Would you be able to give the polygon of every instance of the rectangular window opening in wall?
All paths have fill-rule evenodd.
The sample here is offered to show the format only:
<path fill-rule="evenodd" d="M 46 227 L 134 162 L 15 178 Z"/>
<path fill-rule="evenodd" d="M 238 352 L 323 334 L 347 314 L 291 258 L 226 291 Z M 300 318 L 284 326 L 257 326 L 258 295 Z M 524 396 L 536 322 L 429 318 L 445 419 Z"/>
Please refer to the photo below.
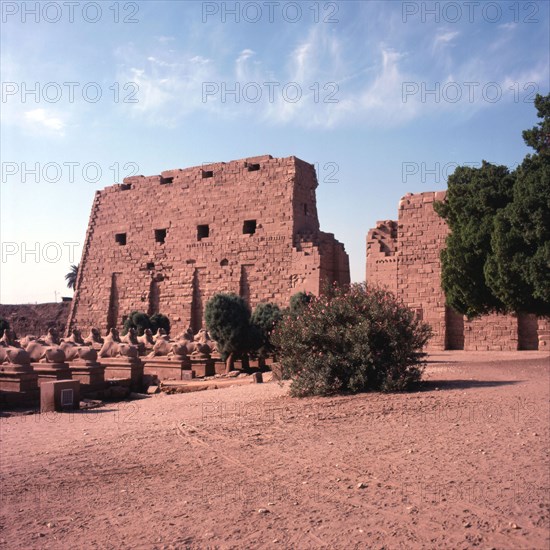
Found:
<path fill-rule="evenodd" d="M 212 170 L 208 171 L 209 170 L 203 170 L 202 173 L 202 177 L 203 179 L 208 178 L 212 178 L 213 176 L 214 175 Z"/>
<path fill-rule="evenodd" d="M 150 262 L 146 264 L 147 271 L 148 270 L 152 270 L 156 267 L 155 266 L 154 262 Z"/>
<path fill-rule="evenodd" d="M 120 189 L 123 191 L 130 190 L 131 188 L 131 184 L 127 183 L 127 184 L 124 183 L 120 185 Z"/>
<path fill-rule="evenodd" d="M 173 177 L 161 177 L 160 182 L 161 185 L 172 184 L 174 179 Z"/>
<path fill-rule="evenodd" d="M 256 231 L 256 220 L 245 220 L 243 224 L 243 234 L 248 234 L 253 235 Z"/>
<path fill-rule="evenodd" d="M 197 228 L 197 240 L 199 241 L 205 238 L 209 237 L 209 226 L 207 225 L 198 225 Z"/>
<path fill-rule="evenodd" d="M 164 244 L 165 242 L 167 230 L 165 229 L 155 229 L 155 241 L 158 243 Z"/>
<path fill-rule="evenodd" d="M 115 235 L 115 242 L 121 246 L 125 246 L 127 242 L 127 240 L 126 233 L 119 233 Z"/>
<path fill-rule="evenodd" d="M 248 172 L 256 171 L 260 170 L 260 164 L 248 164 L 247 167 Z"/>

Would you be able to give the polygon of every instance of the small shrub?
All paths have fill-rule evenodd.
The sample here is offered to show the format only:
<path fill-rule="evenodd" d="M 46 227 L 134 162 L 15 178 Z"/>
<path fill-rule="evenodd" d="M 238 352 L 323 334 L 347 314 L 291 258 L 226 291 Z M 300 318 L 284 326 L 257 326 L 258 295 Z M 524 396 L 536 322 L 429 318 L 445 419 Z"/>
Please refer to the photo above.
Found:
<path fill-rule="evenodd" d="M 353 393 L 371 390 L 386 391 L 404 390 L 421 379 L 424 363 L 422 350 L 431 335 L 430 326 L 417 320 L 412 310 L 401 304 L 391 292 L 361 284 L 354 284 L 343 288 L 334 287 L 325 295 L 311 298 L 298 314 L 287 312 L 273 333 L 272 340 L 276 347 L 284 378 L 292 379 L 290 391 L 292 396 L 325 395 L 348 392 Z"/>
<path fill-rule="evenodd" d="M 3 337 L 4 331 L 10 329 L 10 325 L 9 322 L 5 319 L 1 317 L 0 318 L 0 338 Z"/>
<path fill-rule="evenodd" d="M 145 329 L 151 329 L 151 323 L 149 317 L 145 313 L 138 311 L 132 311 L 124 323 L 122 335 L 126 335 L 130 328 L 135 328 L 140 336 L 144 334 Z"/>

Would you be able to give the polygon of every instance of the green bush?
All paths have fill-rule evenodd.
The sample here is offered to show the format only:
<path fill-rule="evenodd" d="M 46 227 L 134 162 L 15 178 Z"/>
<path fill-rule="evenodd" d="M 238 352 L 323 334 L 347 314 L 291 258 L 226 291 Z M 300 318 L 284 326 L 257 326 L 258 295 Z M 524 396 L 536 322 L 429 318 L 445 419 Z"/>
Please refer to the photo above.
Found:
<path fill-rule="evenodd" d="M 424 364 L 424 354 L 422 350 L 431 335 L 430 326 L 417 320 L 412 310 L 405 306 L 389 291 L 369 287 L 364 284 L 355 284 L 345 287 L 334 287 L 323 296 L 311 298 L 310 302 L 297 315 L 288 310 L 271 336 L 281 364 L 283 377 L 292 379 L 290 390 L 292 396 L 327 395 L 342 393 L 354 393 L 371 390 L 386 391 L 404 390 L 420 380 Z"/>
<path fill-rule="evenodd" d="M 128 316 L 124 323 L 122 335 L 126 335 L 129 329 L 133 328 L 137 330 L 138 335 L 143 335 L 145 330 L 150 329 L 154 335 L 160 327 L 165 330 L 166 334 L 170 334 L 170 321 L 168 317 L 160 313 L 153 314 L 151 317 L 144 313 L 139 311 L 132 311 Z"/>
<path fill-rule="evenodd" d="M 5 330 L 9 330 L 10 326 L 9 322 L 5 319 L 1 317 L 0 318 L 0 339 L 3 335 Z"/>
<path fill-rule="evenodd" d="M 304 291 L 300 291 L 292 296 L 289 303 L 289 308 L 290 312 L 296 314 L 302 310 L 306 306 L 307 306 L 314 297 L 313 293 L 309 293 Z"/>

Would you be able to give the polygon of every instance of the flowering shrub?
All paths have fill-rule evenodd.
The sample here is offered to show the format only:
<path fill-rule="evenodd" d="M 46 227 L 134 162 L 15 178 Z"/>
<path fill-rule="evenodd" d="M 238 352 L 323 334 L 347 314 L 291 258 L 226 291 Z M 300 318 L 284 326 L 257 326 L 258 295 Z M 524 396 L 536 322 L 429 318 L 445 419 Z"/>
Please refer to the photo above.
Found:
<path fill-rule="evenodd" d="M 422 350 L 431 335 L 430 326 L 416 319 L 412 311 L 397 300 L 391 292 L 361 284 L 354 284 L 344 287 L 332 287 L 320 297 L 315 297 L 296 315 L 288 310 L 272 334 L 272 342 L 276 346 L 282 369 L 283 377 L 291 379 L 291 395 L 300 397 L 310 395 L 328 395 L 345 392 L 353 393 L 370 390 L 388 391 L 403 390 L 421 378 L 424 364 L 424 354 Z"/>

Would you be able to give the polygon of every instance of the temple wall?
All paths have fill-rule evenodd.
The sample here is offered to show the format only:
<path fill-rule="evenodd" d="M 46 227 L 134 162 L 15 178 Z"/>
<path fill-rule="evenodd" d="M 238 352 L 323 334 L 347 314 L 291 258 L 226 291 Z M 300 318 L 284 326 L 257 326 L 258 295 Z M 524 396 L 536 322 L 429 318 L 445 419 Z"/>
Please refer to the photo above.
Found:
<path fill-rule="evenodd" d="M 126 315 L 136 309 L 150 313 L 161 312 L 170 318 L 175 331 L 182 331 L 192 324 L 195 331 L 200 328 L 204 307 L 210 297 L 219 292 L 232 292 L 242 295 L 253 308 L 260 302 L 270 301 L 285 307 L 293 294 L 302 290 L 319 291 L 323 277 L 349 283 L 349 261 L 343 247 L 334 237 L 319 230 L 315 193 L 318 184 L 313 166 L 294 157 L 275 159 L 268 155 L 229 162 L 164 172 L 158 176 L 125 178 L 124 183 L 97 192 L 92 209 L 69 325 L 85 330 L 94 325 L 103 331 L 114 325 L 121 325 Z"/>
<path fill-rule="evenodd" d="M 433 207 L 434 202 L 443 200 L 446 192 L 426 192 L 418 194 L 408 194 L 399 202 L 399 222 L 385 221 L 377 223 L 377 227 L 369 231 L 367 238 L 367 260 L 366 279 L 368 283 L 386 287 L 393 291 L 426 322 L 431 325 L 434 333 L 428 347 L 430 351 L 447 349 L 482 350 L 529 350 L 550 348 L 550 321 L 523 314 L 518 316 L 491 314 L 470 321 L 445 305 L 445 297 L 441 285 L 441 267 L 440 254 L 449 231 L 445 221 L 438 216 Z M 397 234 L 393 233 L 396 225 Z"/>

